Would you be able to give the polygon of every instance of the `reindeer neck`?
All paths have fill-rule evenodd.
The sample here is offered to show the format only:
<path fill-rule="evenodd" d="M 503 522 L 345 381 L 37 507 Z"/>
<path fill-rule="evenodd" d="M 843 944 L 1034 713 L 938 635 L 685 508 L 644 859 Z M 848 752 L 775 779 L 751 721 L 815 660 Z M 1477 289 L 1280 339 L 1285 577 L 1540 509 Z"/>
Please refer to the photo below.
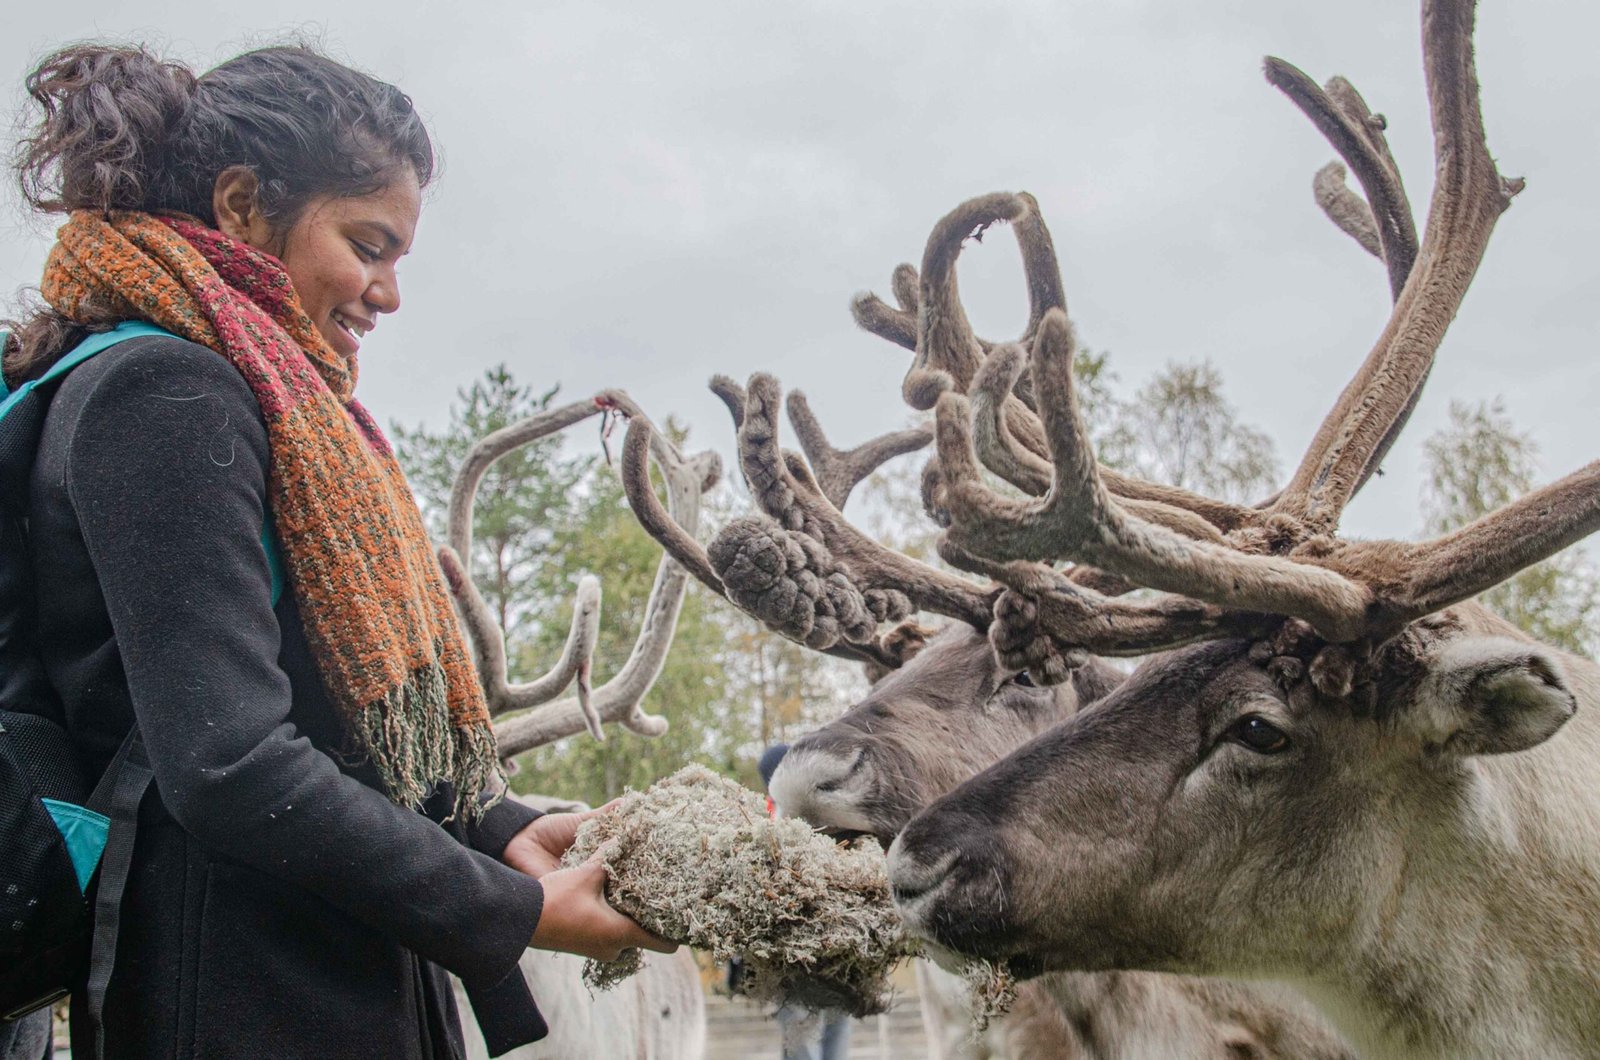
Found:
<path fill-rule="evenodd" d="M 1600 1016 L 1586 1000 L 1600 993 L 1600 856 L 1584 838 L 1600 832 L 1600 672 L 1591 662 L 1565 659 L 1580 706 L 1575 718 L 1545 745 L 1520 754 L 1473 758 L 1445 770 L 1396 816 L 1409 824 L 1389 853 L 1397 869 L 1382 885 L 1389 896 L 1373 911 L 1370 922 L 1349 933 L 1349 949 L 1303 988 L 1367 1057 L 1593 1056 L 1600 1045 Z"/>

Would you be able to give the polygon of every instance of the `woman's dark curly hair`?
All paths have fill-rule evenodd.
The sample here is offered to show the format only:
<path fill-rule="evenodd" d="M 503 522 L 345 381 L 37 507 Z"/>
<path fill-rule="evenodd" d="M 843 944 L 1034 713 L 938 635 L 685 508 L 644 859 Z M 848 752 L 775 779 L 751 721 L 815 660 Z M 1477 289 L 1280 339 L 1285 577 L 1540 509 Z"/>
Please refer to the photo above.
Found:
<path fill-rule="evenodd" d="M 435 161 L 431 140 L 409 97 L 395 87 L 362 74 L 304 46 L 270 47 L 242 54 L 197 77 L 184 65 L 160 60 L 142 48 L 89 44 L 68 47 L 49 56 L 26 78 L 26 89 L 43 114 L 18 146 L 14 163 L 25 201 L 42 212 L 134 210 L 191 214 L 214 226 L 212 202 L 216 176 L 229 167 L 247 166 L 259 180 L 258 208 L 279 231 L 287 230 L 314 199 L 368 194 L 386 186 L 396 173 L 408 167 L 423 187 L 434 177 Z M 4 354 L 4 374 L 12 384 L 40 373 L 88 333 L 117 323 L 108 310 L 105 320 L 71 322 L 44 307 L 16 326 Z"/>

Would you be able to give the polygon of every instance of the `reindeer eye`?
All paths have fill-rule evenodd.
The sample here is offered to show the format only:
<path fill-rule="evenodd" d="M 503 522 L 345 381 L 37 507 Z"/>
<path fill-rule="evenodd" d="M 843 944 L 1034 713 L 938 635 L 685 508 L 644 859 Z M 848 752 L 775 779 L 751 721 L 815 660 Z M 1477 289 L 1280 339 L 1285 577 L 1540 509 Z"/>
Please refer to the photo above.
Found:
<path fill-rule="evenodd" d="M 1012 679 L 1013 683 L 1020 687 L 1029 688 L 1033 688 L 1037 687 L 1035 683 L 1026 670 L 1018 672 Z"/>
<path fill-rule="evenodd" d="M 1287 750 L 1290 741 L 1284 732 L 1260 716 L 1252 714 L 1241 718 L 1233 724 L 1227 732 L 1226 737 L 1256 753 L 1265 754 L 1274 754 Z"/>

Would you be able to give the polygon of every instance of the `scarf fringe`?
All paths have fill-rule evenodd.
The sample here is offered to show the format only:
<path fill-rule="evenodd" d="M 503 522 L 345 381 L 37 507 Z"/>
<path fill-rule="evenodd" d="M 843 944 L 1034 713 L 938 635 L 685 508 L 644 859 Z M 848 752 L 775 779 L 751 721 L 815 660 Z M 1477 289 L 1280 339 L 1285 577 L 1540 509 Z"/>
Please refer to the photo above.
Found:
<path fill-rule="evenodd" d="M 458 728 L 449 720 L 447 682 L 442 668 L 435 663 L 413 674 L 410 679 L 358 712 L 353 734 L 376 769 L 391 801 L 415 809 L 432 794 L 438 781 L 450 781 L 456 793 L 453 814 L 473 823 L 505 796 L 506 776 L 498 757 L 493 729 L 487 722 Z M 493 793 L 488 801 L 480 801 L 480 794 Z"/>

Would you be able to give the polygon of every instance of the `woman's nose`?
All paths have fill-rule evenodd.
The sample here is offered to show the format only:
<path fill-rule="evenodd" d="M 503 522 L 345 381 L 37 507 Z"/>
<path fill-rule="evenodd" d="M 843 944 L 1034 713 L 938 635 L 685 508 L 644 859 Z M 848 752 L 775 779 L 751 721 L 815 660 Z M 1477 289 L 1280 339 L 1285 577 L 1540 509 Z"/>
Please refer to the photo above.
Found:
<path fill-rule="evenodd" d="M 374 281 L 366 291 L 365 300 L 376 313 L 395 313 L 400 307 L 401 301 L 398 276 L 392 272 Z"/>

